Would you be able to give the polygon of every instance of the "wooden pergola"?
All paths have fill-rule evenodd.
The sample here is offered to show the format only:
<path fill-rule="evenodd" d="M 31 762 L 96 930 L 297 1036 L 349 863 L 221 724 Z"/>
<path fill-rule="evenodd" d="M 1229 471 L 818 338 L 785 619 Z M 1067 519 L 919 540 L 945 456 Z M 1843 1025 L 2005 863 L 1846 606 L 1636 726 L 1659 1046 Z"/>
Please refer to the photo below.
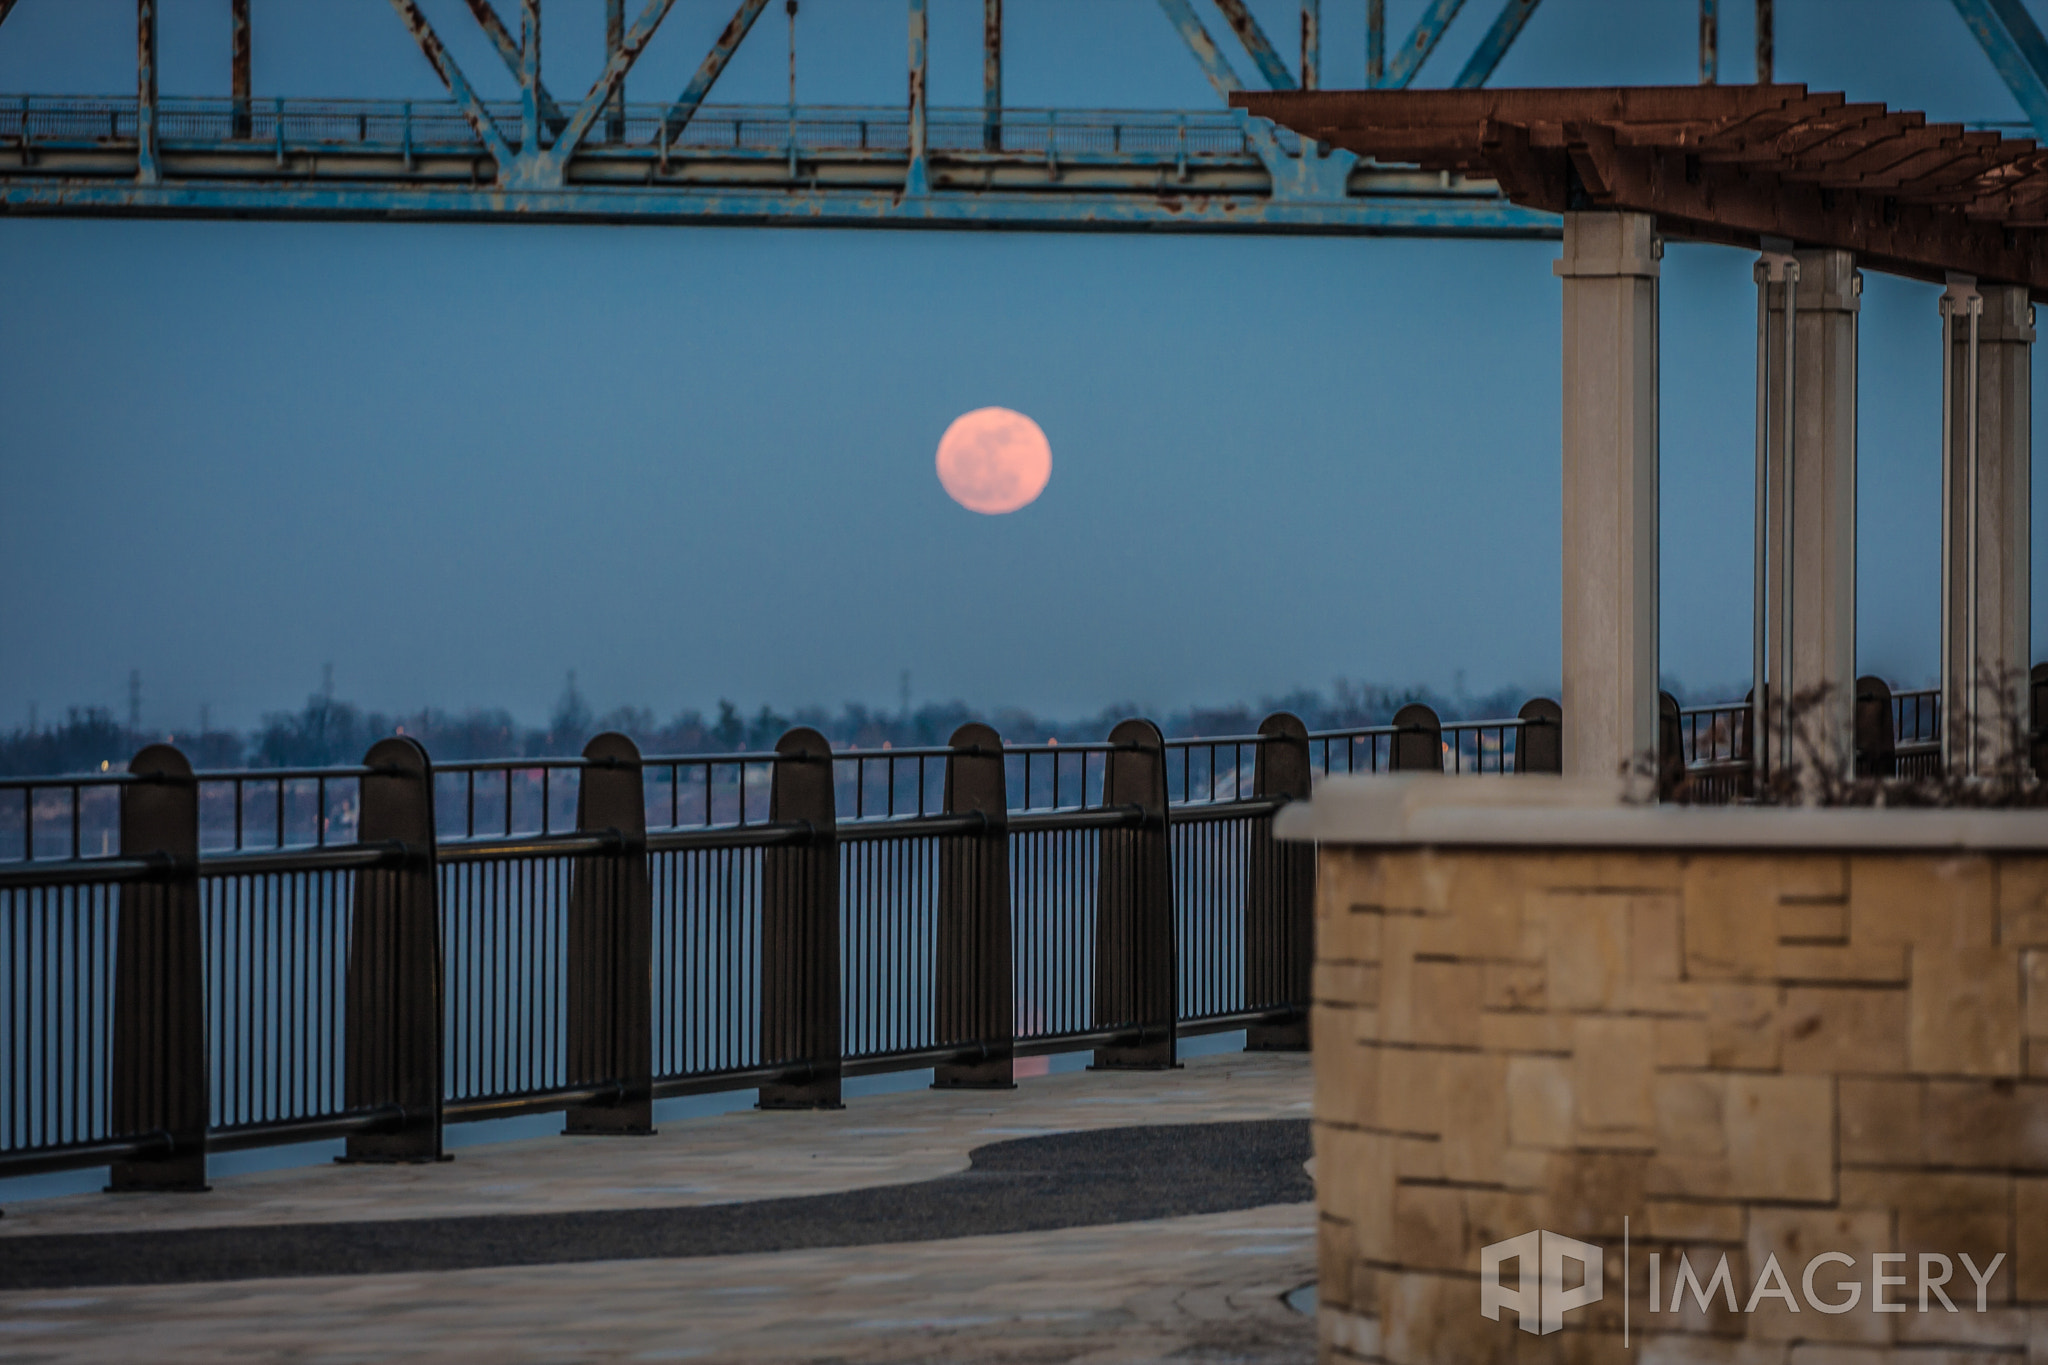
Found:
<path fill-rule="evenodd" d="M 1514 204 L 1548 211 L 1607 210 L 1651 214 L 1666 235 L 1757 248 L 1766 237 L 1849 251 L 1872 268 L 1939 283 L 1952 273 L 2027 287 L 2035 299 L 2048 296 L 2048 154 L 2032 141 L 1926 121 L 1924 115 L 1790 85 L 1235 93 L 1231 103 L 1319 142 L 1374 160 L 1495 179 Z"/>

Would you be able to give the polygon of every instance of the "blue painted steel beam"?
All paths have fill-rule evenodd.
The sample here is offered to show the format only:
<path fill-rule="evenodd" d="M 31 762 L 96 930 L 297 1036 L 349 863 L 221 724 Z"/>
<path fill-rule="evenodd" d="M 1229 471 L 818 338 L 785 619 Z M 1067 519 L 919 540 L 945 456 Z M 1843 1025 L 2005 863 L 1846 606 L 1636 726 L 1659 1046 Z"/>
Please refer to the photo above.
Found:
<path fill-rule="evenodd" d="M 678 137 L 703 102 L 767 4 L 767 0 L 741 0 L 740 4 L 686 87 L 671 106 L 660 136 L 671 141 Z"/>
<path fill-rule="evenodd" d="M 1464 0 L 1433 0 L 1389 66 L 1382 84 L 1387 88 L 1406 89 L 1442 38 L 1444 33 L 1461 8 Z"/>
<path fill-rule="evenodd" d="M 1482 87 L 1491 76 L 1537 8 L 1541 0 L 1505 0 L 1502 9 L 1454 81 L 1453 88 L 1470 89 Z"/>
<path fill-rule="evenodd" d="M 338 184 L 283 188 L 259 184 L 175 182 L 151 186 L 122 181 L 60 183 L 0 179 L 0 215 L 277 218 L 292 219 L 762 225 L 1056 231 L 1383 235 L 1556 239 L 1562 232 L 1559 218 L 1492 198 L 1480 200 L 1403 195 L 1357 197 L 1344 204 L 1273 201 L 1263 196 L 1123 195 L 1109 198 L 1063 193 L 936 192 L 919 198 L 888 191 L 784 191 L 566 188 L 546 191 L 445 188 L 371 188 Z"/>
<path fill-rule="evenodd" d="M 1291 90 L 1297 88 L 1297 82 L 1250 11 L 1244 0 L 1215 0 L 1217 7 L 1244 47 L 1271 90 Z"/>
<path fill-rule="evenodd" d="M 2048 41 L 2019 0 L 1953 0 L 1956 9 L 2025 113 L 2038 140 L 2048 144 Z"/>
<path fill-rule="evenodd" d="M 1158 0 L 1161 8 L 1203 69 L 1213 88 L 1227 101 L 1229 95 L 1243 88 L 1236 75 L 1187 0 Z"/>

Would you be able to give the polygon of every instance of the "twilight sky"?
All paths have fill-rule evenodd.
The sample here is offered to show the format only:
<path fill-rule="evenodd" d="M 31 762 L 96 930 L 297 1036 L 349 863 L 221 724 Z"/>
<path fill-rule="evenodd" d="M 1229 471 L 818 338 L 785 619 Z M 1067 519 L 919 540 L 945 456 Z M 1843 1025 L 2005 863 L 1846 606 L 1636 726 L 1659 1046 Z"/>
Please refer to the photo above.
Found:
<path fill-rule="evenodd" d="M 127 670 L 142 669 L 146 725 L 247 724 L 314 691 L 331 660 L 339 694 L 373 707 L 501 705 L 538 720 L 573 667 L 592 705 L 893 704 L 901 668 L 918 696 L 1071 713 L 1245 700 L 1335 678 L 1552 690 L 1558 674 L 1559 439 L 1556 244 L 767 229 L 113 222 L 0 219 L 0 728 L 77 703 L 124 707 Z M 1745 253 L 1673 243 L 1664 262 L 1664 670 L 1694 689 L 1747 674 L 1754 295 Z M 1908 684 L 1931 679 L 1937 658 L 1938 336 L 1934 287 L 1868 275 L 1861 337 L 1859 667 Z M 2017 108 L 1946 0 L 1779 0 L 1778 76 L 1955 119 L 2018 119 Z M 1152 0 L 1009 0 L 1007 92 L 1013 105 L 1211 108 L 1216 99 Z M 435 98 L 440 88 L 387 5 L 370 0 L 255 0 L 257 94 Z M 1545 0 L 1494 85 L 1687 82 L 1696 74 L 1696 0 Z M 0 33 L 0 93 L 132 93 L 131 0 L 23 0 Z M 806 102 L 899 103 L 903 89 L 903 0 L 802 0 L 798 96 Z M 1030 414 L 1052 442 L 1051 484 L 1021 513 L 981 517 L 948 500 L 932 469 L 939 436 L 960 413 L 993 404 Z M 165 94 L 226 93 L 225 0 L 162 0 Z M 733 0 L 682 0 L 628 87 L 636 101 L 679 91 Z M 979 101 L 979 3 L 932 0 L 934 100 Z M 547 73 L 556 94 L 583 89 L 601 59 L 602 0 L 548 0 Z M 714 103 L 781 101 L 786 20 L 774 5 L 713 93 Z M 1324 0 L 1326 85 L 1360 82 L 1364 0 Z M 457 0 L 426 6 L 487 95 L 512 89 Z M 1417 84 L 1447 84 L 1497 6 L 1472 0 Z M 1749 4 L 1723 0 L 1723 79 L 1748 78 Z M 2048 646 L 2047 555 L 2036 555 L 2036 657 Z M 1293 39 L 1293 0 L 1253 0 L 1269 32 Z M 1423 0 L 1388 0 L 1391 47 Z"/>

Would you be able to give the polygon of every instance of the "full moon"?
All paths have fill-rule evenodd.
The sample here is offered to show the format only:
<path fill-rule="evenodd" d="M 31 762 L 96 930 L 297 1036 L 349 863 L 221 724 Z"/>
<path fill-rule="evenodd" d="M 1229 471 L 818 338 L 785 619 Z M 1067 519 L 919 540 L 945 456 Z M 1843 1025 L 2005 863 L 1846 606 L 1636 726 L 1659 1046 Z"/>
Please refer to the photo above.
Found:
<path fill-rule="evenodd" d="M 945 490 L 959 505 L 976 512 L 995 516 L 1015 511 L 1036 500 L 1049 480 L 1052 458 L 1047 438 L 1035 422 L 1020 413 L 1000 407 L 988 407 L 966 413 L 952 422 L 941 437 L 936 458 L 937 473 Z"/>

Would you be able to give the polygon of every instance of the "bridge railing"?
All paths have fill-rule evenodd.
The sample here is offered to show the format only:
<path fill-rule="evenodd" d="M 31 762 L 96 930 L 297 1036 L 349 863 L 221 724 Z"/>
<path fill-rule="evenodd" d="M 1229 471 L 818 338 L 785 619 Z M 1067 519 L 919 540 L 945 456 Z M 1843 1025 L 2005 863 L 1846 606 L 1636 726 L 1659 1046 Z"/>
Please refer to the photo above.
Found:
<path fill-rule="evenodd" d="M 485 145 L 455 101 L 260 99 L 241 104 L 229 99 L 169 97 L 155 106 L 159 140 L 164 148 L 296 153 L 348 149 L 420 156 L 484 154 Z M 927 117 L 927 149 L 934 153 L 995 153 L 1173 163 L 1182 158 L 1235 160 L 1258 167 L 1244 117 L 1234 112 L 1006 108 L 993 120 L 978 108 L 933 108 Z M 668 104 L 627 104 L 623 119 L 600 118 L 578 151 L 691 154 L 878 153 L 900 159 L 909 152 L 910 117 L 898 106 L 766 105 L 705 105 L 681 122 Z M 24 95 L 0 95 L 0 145 L 25 151 L 132 146 L 137 138 L 137 101 L 133 98 Z M 494 100 L 483 106 L 497 132 L 517 149 L 523 133 L 520 103 Z M 543 140 L 551 143 L 560 127 L 544 124 Z M 1277 133 L 1291 149 L 1299 140 Z"/>

